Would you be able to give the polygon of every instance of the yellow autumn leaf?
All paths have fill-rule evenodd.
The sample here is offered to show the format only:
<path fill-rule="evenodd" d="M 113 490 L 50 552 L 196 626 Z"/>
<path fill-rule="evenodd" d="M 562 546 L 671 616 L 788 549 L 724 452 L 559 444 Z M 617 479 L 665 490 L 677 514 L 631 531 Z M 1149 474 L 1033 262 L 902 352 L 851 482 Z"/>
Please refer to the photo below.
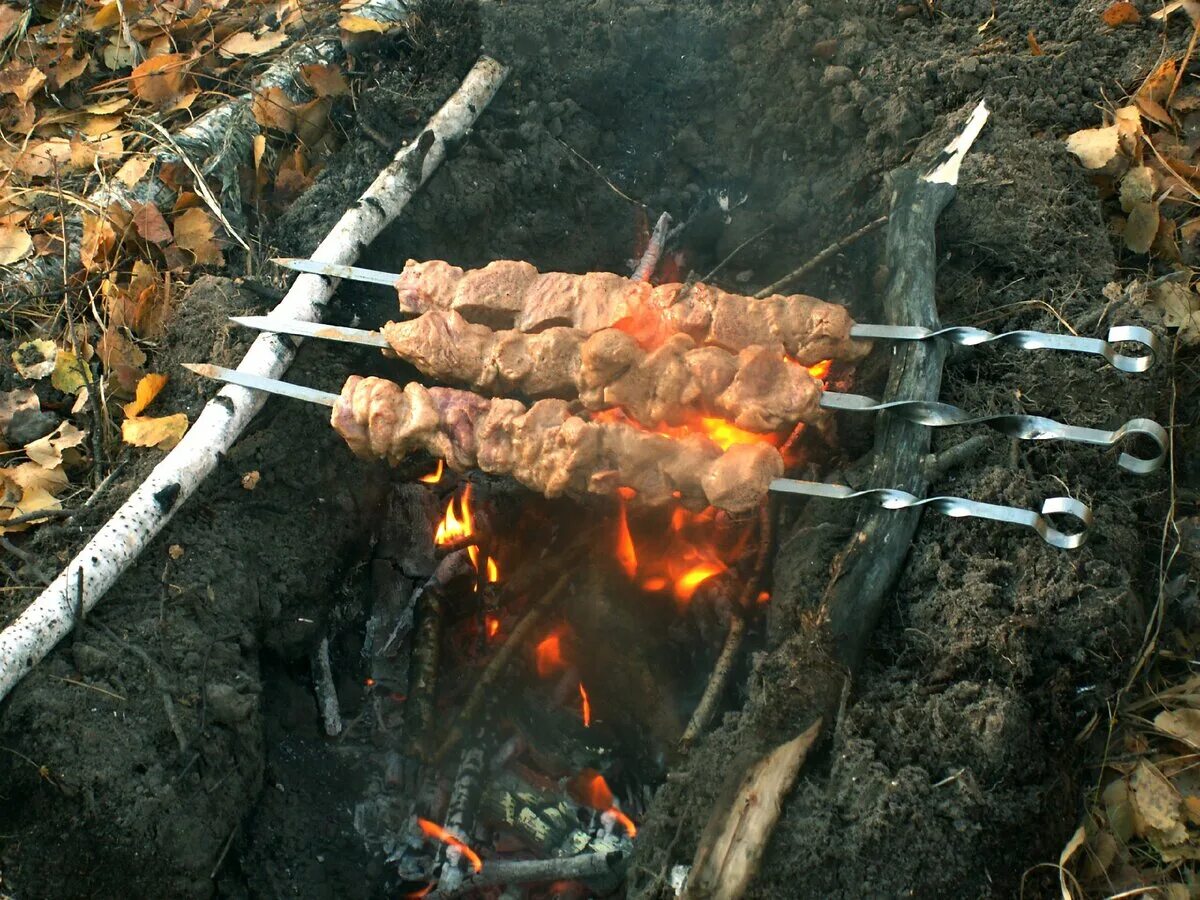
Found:
<path fill-rule="evenodd" d="M 149 155 L 136 155 L 128 158 L 113 176 L 127 187 L 131 188 L 141 180 L 154 163 L 154 158 Z"/>
<path fill-rule="evenodd" d="M 392 27 L 392 23 L 383 22 L 357 15 L 343 15 L 339 21 L 339 27 L 343 30 L 350 33 L 384 33 Z"/>
<path fill-rule="evenodd" d="M 122 423 L 122 438 L 124 442 L 134 446 L 151 447 L 168 450 L 177 445 L 188 428 L 188 420 L 186 414 L 178 413 L 163 417 L 138 417 L 127 419 Z"/>
<path fill-rule="evenodd" d="M 33 241 L 25 229 L 12 225 L 0 226 L 0 265 L 10 265 L 27 256 L 33 251 Z"/>
<path fill-rule="evenodd" d="M 142 377 L 136 386 L 135 399 L 129 403 L 123 405 L 123 411 L 128 418 L 138 417 L 161 391 L 168 381 L 168 376 L 164 374 L 157 374 L 151 373 Z"/>
<path fill-rule="evenodd" d="M 73 351 L 59 348 L 55 362 L 55 366 L 51 376 L 51 383 L 54 388 L 68 394 L 75 394 L 88 383 L 81 366 L 83 365 Z"/>
<path fill-rule="evenodd" d="M 198 208 L 189 208 L 175 218 L 173 229 L 175 240 L 179 247 L 192 253 L 198 265 L 222 265 L 225 259 L 215 238 L 215 221 L 205 210 Z"/>
<path fill-rule="evenodd" d="M 268 31 L 259 35 L 255 35 L 249 32 L 240 32 L 233 35 L 221 43 L 218 49 L 221 54 L 228 58 L 239 56 L 258 56 L 282 46 L 289 39 L 283 31 Z"/>
<path fill-rule="evenodd" d="M 63 451 L 77 446 L 85 440 L 86 433 L 69 422 L 63 422 L 54 432 L 25 445 L 25 454 L 34 462 L 51 470 L 63 464 Z"/>

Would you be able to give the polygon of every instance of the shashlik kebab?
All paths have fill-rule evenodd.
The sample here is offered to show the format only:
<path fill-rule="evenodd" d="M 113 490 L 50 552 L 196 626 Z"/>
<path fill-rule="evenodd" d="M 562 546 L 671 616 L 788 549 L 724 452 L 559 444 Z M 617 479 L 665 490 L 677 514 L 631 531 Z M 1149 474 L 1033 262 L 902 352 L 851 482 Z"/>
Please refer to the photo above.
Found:
<path fill-rule="evenodd" d="M 822 408 L 865 412 L 885 410 L 927 427 L 981 424 L 1016 438 L 1035 440 L 1059 439 L 1110 447 L 1135 434 L 1150 438 L 1157 450 L 1148 458 L 1122 452 L 1117 465 L 1141 475 L 1156 470 L 1164 462 L 1168 439 L 1165 430 L 1151 419 L 1133 418 L 1115 431 L 1069 425 L 1039 416 L 1012 414 L 974 417 L 954 405 L 936 402 L 899 400 L 886 403 L 858 394 L 825 391 L 822 381 L 776 347 L 750 346 L 735 354 L 716 347 L 697 347 L 689 336 L 675 333 L 659 348 L 647 352 L 628 333 L 611 327 L 587 335 L 578 329 L 557 327 L 532 335 L 469 323 L 455 311 L 432 311 L 405 322 L 387 324 L 378 332 L 268 317 L 234 317 L 234 322 L 263 330 L 358 343 L 390 350 L 430 378 L 461 384 L 488 395 L 518 393 L 531 397 L 577 398 L 587 411 L 618 408 L 641 425 L 686 425 L 697 416 L 716 416 L 746 430 L 767 433 L 818 420 Z"/>
<path fill-rule="evenodd" d="M 216 366 L 184 364 L 199 375 L 332 407 L 331 423 L 357 455 L 396 462 L 417 449 L 439 455 L 453 469 L 478 468 L 486 472 L 505 474 L 547 496 L 625 495 L 632 490 L 634 503 L 656 506 L 677 501 L 690 506 L 709 505 L 735 513 L 751 510 L 769 490 L 837 499 L 867 497 L 892 510 L 925 505 L 953 518 L 972 516 L 1031 527 L 1049 544 L 1066 550 L 1082 545 L 1092 518 L 1090 509 L 1071 497 L 1054 497 L 1044 501 L 1040 512 L 946 496 L 921 499 L 901 491 L 886 489 L 855 491 L 845 486 L 777 477 L 784 465 L 776 449 L 764 443 L 734 445 L 724 451 L 699 434 L 677 440 L 622 424 L 589 422 L 571 415 L 564 400 L 541 400 L 528 407 L 514 400 L 484 398 L 469 392 L 410 384 L 403 387 L 384 379 L 350 376 L 339 395 Z M 1061 513 L 1075 518 L 1083 530 L 1070 534 L 1053 528 L 1046 516 Z"/>
<path fill-rule="evenodd" d="M 401 312 L 419 313 L 435 309 L 459 311 L 468 321 L 532 333 L 556 326 L 576 327 L 588 332 L 620 325 L 641 338 L 661 338 L 679 330 L 698 342 L 736 351 L 751 345 L 782 344 L 787 353 L 805 366 L 827 359 L 851 362 L 867 354 L 870 340 L 943 340 L 965 346 L 1004 342 L 1025 349 L 1051 349 L 1100 355 L 1121 372 L 1139 373 L 1153 366 L 1159 343 L 1152 332 L 1140 326 L 1113 326 L 1104 339 L 1023 330 L 995 333 L 966 325 L 938 328 L 854 323 L 844 307 L 804 295 L 775 295 L 761 299 L 731 294 L 703 283 L 652 285 L 609 273 L 541 273 L 526 261 L 500 260 L 470 271 L 442 261 L 408 262 L 400 274 L 309 260 L 285 258 L 273 261 L 295 271 L 392 286 L 396 289 Z M 1128 355 L 1117 350 L 1122 343 L 1140 344 L 1143 355 Z"/>

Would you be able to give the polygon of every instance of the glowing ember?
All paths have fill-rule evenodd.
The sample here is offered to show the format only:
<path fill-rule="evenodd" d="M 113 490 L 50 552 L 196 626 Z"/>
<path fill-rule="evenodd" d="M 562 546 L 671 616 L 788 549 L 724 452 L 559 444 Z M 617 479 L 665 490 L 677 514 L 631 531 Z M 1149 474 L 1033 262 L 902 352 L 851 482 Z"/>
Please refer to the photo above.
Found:
<path fill-rule="evenodd" d="M 832 360 L 822 360 L 822 361 L 807 368 L 811 376 L 819 380 L 824 380 L 828 374 L 832 364 Z"/>
<path fill-rule="evenodd" d="M 418 818 L 417 823 L 421 831 L 426 835 L 459 850 L 467 860 L 476 874 L 482 870 L 482 862 L 479 856 L 466 844 L 456 836 L 436 823 L 426 819 Z"/>
<path fill-rule="evenodd" d="M 471 506 L 472 485 L 468 484 L 462 494 L 460 498 L 456 497 L 451 499 L 447 506 L 445 514 L 442 520 L 438 525 L 435 535 L 435 544 L 442 546 L 452 543 L 460 539 L 471 537 L 475 534 L 473 513 Z"/>
<path fill-rule="evenodd" d="M 426 475 L 419 477 L 418 482 L 429 484 L 437 484 L 442 478 L 444 470 L 444 461 L 439 458 L 435 471 Z"/>
<path fill-rule="evenodd" d="M 752 432 L 739 428 L 723 419 L 711 417 L 701 417 L 700 422 L 701 430 L 715 443 L 723 450 L 735 445 L 759 443 L 776 443 L 775 436 Z"/>
<path fill-rule="evenodd" d="M 631 579 L 636 575 L 638 564 L 637 554 L 629 528 L 625 505 L 623 501 L 619 506 L 617 544 L 617 560 L 625 574 Z"/>
<path fill-rule="evenodd" d="M 689 569 L 676 579 L 674 585 L 674 592 L 676 599 L 682 602 L 690 601 L 695 592 L 702 583 L 715 576 L 727 570 L 726 566 L 718 561 L 701 563 Z"/>
<path fill-rule="evenodd" d="M 591 710 L 589 697 L 582 682 L 579 683 L 579 691 L 581 698 L 581 710 L 584 727 L 590 727 L 591 719 Z"/>
<path fill-rule="evenodd" d="M 535 651 L 536 666 L 539 677 L 545 678 L 565 669 L 566 663 L 562 653 L 560 635 L 556 632 L 549 635 L 538 644 Z"/>
<path fill-rule="evenodd" d="M 653 576 L 642 581 L 642 588 L 649 592 L 658 592 L 666 589 L 671 584 L 667 578 L 660 576 Z"/>
<path fill-rule="evenodd" d="M 770 599 L 770 593 L 766 591 L 761 591 L 757 597 L 757 603 L 762 604 L 768 603 Z"/>
<path fill-rule="evenodd" d="M 485 630 L 486 634 L 489 639 L 495 638 L 499 631 L 500 627 L 500 622 L 497 616 L 489 615 L 485 617 Z"/>
<path fill-rule="evenodd" d="M 605 810 L 605 815 L 613 817 L 624 829 L 630 839 L 636 838 L 638 830 L 634 822 L 618 808 L 615 806 Z"/>
<path fill-rule="evenodd" d="M 494 558 L 489 556 L 486 561 L 485 572 L 486 570 L 486 581 L 489 583 L 497 583 L 499 580 L 499 573 L 498 566 Z"/>

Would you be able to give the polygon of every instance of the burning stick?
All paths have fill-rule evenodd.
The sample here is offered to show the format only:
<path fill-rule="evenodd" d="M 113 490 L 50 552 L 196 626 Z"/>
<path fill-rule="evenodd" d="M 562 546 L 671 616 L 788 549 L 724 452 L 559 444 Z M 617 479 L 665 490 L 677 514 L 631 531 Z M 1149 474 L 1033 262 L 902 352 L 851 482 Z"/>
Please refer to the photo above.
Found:
<path fill-rule="evenodd" d="M 585 853 L 576 856 L 556 859 L 511 861 L 501 860 L 488 862 L 478 874 L 466 878 L 454 890 L 437 890 L 425 896 L 430 900 L 448 900 L 469 895 L 475 890 L 490 886 L 523 884 L 554 881 L 595 881 L 601 879 L 615 881 L 622 877 L 629 855 L 619 849 L 608 852 Z"/>
<path fill-rule="evenodd" d="M 325 636 L 320 642 L 314 655 L 313 666 L 313 674 L 315 689 L 326 733 L 330 738 L 339 735 L 343 728 L 338 698 L 332 674 L 329 653 L 329 639 Z"/>
<path fill-rule="evenodd" d="M 638 264 L 631 275 L 631 279 L 635 281 L 649 282 L 659 262 L 672 221 L 671 215 L 664 211 L 660 216 L 651 234 L 646 248 Z"/>
<path fill-rule="evenodd" d="M 443 852 L 444 861 L 439 880 L 439 891 L 454 891 L 463 883 L 464 871 L 460 863 L 466 855 L 463 850 L 467 845 L 481 791 L 481 780 L 486 758 L 482 743 L 478 742 L 463 753 L 448 805 L 444 827 L 446 832 L 458 838 L 459 843 L 448 842 Z M 468 858 L 475 872 L 479 874 L 478 856 L 473 861 Z"/>
<path fill-rule="evenodd" d="M 473 571 L 468 551 L 464 548 L 447 555 L 438 564 L 434 573 L 414 594 L 414 604 L 424 598 L 422 613 L 415 636 L 413 654 L 413 674 L 410 704 L 416 719 L 416 725 L 420 738 L 417 745 L 419 749 L 425 748 L 432 737 L 441 640 L 441 589 L 459 576 Z"/>

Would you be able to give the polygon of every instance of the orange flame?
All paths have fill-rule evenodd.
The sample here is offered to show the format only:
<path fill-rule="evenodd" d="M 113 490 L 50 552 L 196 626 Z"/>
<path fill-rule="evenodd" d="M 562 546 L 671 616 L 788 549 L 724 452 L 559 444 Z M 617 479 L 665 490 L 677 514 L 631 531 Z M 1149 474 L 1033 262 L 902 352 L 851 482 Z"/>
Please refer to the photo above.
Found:
<path fill-rule="evenodd" d="M 492 639 L 498 634 L 500 626 L 499 618 L 488 614 L 485 618 L 485 631 L 488 638 Z"/>
<path fill-rule="evenodd" d="M 482 860 L 471 848 L 456 836 L 436 823 L 426 819 L 418 818 L 417 823 L 421 831 L 426 835 L 450 846 L 457 848 L 468 861 L 475 873 L 481 872 L 482 867 Z"/>
<path fill-rule="evenodd" d="M 566 668 L 566 663 L 562 653 L 560 637 L 558 633 L 554 632 L 549 635 L 538 644 L 535 650 L 536 667 L 539 677 L 546 678 Z"/>
<path fill-rule="evenodd" d="M 807 367 L 808 372 L 813 378 L 824 381 L 829 372 L 832 365 L 832 360 L 827 359 L 819 362 L 811 366 Z"/>
<path fill-rule="evenodd" d="M 474 518 L 471 506 L 472 485 L 468 484 L 460 497 L 454 497 L 449 501 L 442 521 L 438 524 L 435 536 L 435 544 L 442 546 L 475 535 Z"/>
<path fill-rule="evenodd" d="M 675 580 L 674 591 L 676 599 L 683 603 L 690 601 L 695 592 L 703 582 L 727 570 L 726 566 L 719 561 L 699 563 L 690 568 Z"/>
<path fill-rule="evenodd" d="M 591 719 L 591 709 L 589 697 L 582 682 L 579 682 L 579 691 L 581 698 L 581 710 L 583 723 L 584 727 L 590 727 Z"/>
<path fill-rule="evenodd" d="M 499 580 L 499 571 L 498 566 L 494 558 L 489 556 L 486 561 L 485 572 L 485 578 L 488 583 L 497 583 Z"/>
<path fill-rule="evenodd" d="M 418 481 L 422 483 L 431 484 L 437 484 L 442 478 L 444 470 L 444 460 L 438 459 L 435 471 L 426 475 L 419 477 Z"/>
<path fill-rule="evenodd" d="M 715 443 L 724 451 L 735 445 L 749 444 L 766 442 L 774 444 L 778 442 L 774 435 L 767 435 L 742 429 L 723 419 L 712 417 L 701 417 L 699 421 L 700 429 Z"/>
<path fill-rule="evenodd" d="M 585 769 L 568 784 L 568 793 L 579 803 L 613 817 L 625 830 L 631 840 L 637 836 L 637 828 L 634 822 L 615 805 L 615 797 L 602 775 L 594 769 Z"/>
<path fill-rule="evenodd" d="M 629 527 L 625 503 L 622 501 L 619 506 L 617 544 L 617 560 L 625 574 L 631 579 L 636 575 L 638 564 L 637 554 Z"/>

